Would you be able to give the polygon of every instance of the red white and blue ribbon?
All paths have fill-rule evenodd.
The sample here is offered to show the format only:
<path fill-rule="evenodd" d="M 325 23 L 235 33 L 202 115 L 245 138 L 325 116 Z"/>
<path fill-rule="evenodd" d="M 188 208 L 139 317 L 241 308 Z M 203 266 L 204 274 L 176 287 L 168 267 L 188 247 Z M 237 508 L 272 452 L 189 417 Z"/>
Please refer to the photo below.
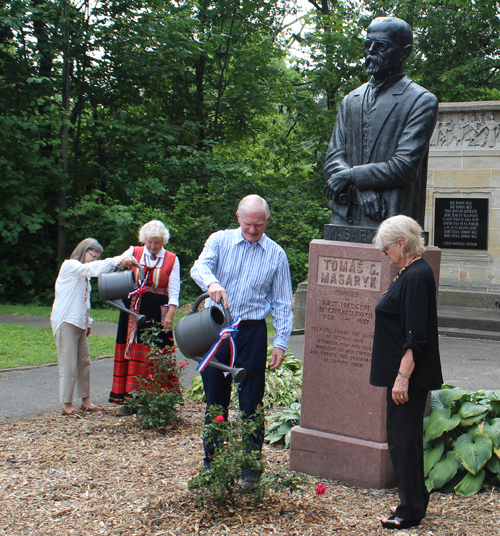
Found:
<path fill-rule="evenodd" d="M 233 367 L 235 361 L 237 356 L 237 348 L 234 339 L 236 336 L 241 318 L 237 317 L 238 318 L 228 326 L 220 331 L 219 338 L 212 346 L 206 355 L 196 368 L 196 371 L 204 371 L 221 346 L 225 339 L 229 339 L 230 349 L 231 354 L 229 367 Z M 225 370 L 224 375 L 226 376 L 230 373 Z"/>

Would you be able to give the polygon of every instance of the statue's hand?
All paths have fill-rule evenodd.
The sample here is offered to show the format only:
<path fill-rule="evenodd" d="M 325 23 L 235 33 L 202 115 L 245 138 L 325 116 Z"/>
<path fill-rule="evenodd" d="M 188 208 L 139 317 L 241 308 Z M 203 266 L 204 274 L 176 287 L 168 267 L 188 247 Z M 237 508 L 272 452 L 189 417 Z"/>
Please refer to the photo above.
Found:
<path fill-rule="evenodd" d="M 351 175 L 350 170 L 345 170 L 337 173 L 333 175 L 327 181 L 323 189 L 323 193 L 329 200 L 333 199 L 347 189 L 347 188 L 351 182 Z"/>
<path fill-rule="evenodd" d="M 380 197 L 378 193 L 370 190 L 365 191 L 361 192 L 358 191 L 358 202 L 361 209 L 364 213 L 375 221 L 381 221 L 385 219 L 387 215 L 387 210 L 386 205 L 384 199 Z"/>

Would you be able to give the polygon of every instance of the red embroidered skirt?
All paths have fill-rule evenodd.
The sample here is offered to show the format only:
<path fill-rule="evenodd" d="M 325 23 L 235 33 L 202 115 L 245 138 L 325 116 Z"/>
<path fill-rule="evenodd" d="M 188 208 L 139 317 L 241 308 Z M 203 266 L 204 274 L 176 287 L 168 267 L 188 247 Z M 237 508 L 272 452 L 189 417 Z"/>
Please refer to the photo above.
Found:
<path fill-rule="evenodd" d="M 146 292 L 141 298 L 140 314 L 146 315 L 146 322 L 139 326 L 136 341 L 132 344 L 130 361 L 124 358 L 128 326 L 128 314 L 121 312 L 118 327 L 114 358 L 113 383 L 109 401 L 116 404 L 123 404 L 125 398 L 130 392 L 139 387 L 138 377 L 147 378 L 151 371 L 147 363 L 149 357 L 150 347 L 141 342 L 141 337 L 145 329 L 151 326 L 153 320 L 158 326 L 161 321 L 161 305 L 168 303 L 168 296 Z M 161 332 L 158 347 L 164 348 L 173 346 L 173 336 L 172 332 L 165 333 Z M 170 385 L 178 379 L 171 379 L 165 386 Z M 128 309 L 130 300 L 123 300 Z"/>

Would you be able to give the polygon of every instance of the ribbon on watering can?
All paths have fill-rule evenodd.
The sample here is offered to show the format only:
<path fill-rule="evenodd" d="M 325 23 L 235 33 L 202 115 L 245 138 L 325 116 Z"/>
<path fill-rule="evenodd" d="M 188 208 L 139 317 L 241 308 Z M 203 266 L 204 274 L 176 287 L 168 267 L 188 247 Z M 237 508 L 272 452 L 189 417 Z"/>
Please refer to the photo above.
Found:
<path fill-rule="evenodd" d="M 230 361 L 230 367 L 233 367 L 237 354 L 237 348 L 234 339 L 238 331 L 238 326 L 242 319 L 238 316 L 237 319 L 228 326 L 219 332 L 219 338 L 212 346 L 204 358 L 199 364 L 196 369 L 196 371 L 204 371 L 219 349 L 225 339 L 229 339 L 231 356 Z M 227 376 L 231 372 L 226 371 L 223 375 Z"/>

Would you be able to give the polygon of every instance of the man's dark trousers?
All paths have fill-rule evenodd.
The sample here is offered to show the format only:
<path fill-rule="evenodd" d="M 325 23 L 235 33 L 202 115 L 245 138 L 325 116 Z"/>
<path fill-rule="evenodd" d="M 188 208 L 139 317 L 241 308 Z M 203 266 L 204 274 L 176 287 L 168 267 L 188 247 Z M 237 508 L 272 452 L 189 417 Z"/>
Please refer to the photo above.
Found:
<path fill-rule="evenodd" d="M 240 383 L 238 389 L 240 410 L 247 417 L 251 417 L 262 403 L 265 385 L 265 372 L 267 361 L 267 328 L 265 320 L 261 320 L 256 323 L 238 328 L 238 332 L 235 339 L 237 356 L 234 367 L 247 369 L 245 379 Z M 201 373 L 207 400 L 207 408 L 213 405 L 221 405 L 224 409 L 224 416 L 227 420 L 227 409 L 230 404 L 232 380 L 231 374 L 225 377 L 223 371 L 210 366 Z M 228 365 L 230 361 L 230 348 L 229 341 L 225 340 L 214 357 L 222 363 Z M 205 454 L 204 464 L 209 465 L 214 453 L 214 444 L 210 442 L 204 442 Z M 263 423 L 258 436 L 251 438 L 260 451 L 262 447 L 264 434 Z M 252 475 L 249 469 L 243 471 L 243 477 Z M 205 418 L 205 424 L 210 424 L 210 418 L 207 411 Z"/>

